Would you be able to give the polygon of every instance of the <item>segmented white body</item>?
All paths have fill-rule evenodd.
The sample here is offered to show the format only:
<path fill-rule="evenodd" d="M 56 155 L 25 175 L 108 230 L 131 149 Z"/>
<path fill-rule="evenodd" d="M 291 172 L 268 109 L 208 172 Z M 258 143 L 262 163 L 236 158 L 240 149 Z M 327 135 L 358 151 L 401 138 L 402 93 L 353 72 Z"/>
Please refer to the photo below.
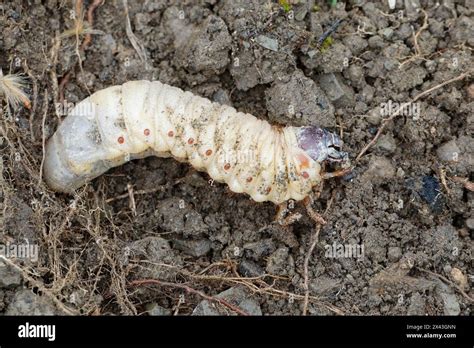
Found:
<path fill-rule="evenodd" d="M 44 166 L 44 178 L 48 185 L 56 191 L 71 192 L 109 169 L 132 159 L 154 155 L 162 157 L 172 156 L 178 160 L 188 162 L 198 170 L 205 171 L 216 181 L 226 183 L 233 192 L 247 192 L 256 202 L 267 201 L 280 203 L 290 199 L 301 200 L 309 194 L 312 187 L 320 183 L 320 163 L 312 159 L 305 151 L 298 147 L 297 138 L 300 127 L 277 127 L 255 117 L 238 111 L 231 107 L 214 103 L 206 99 L 156 81 L 134 81 L 98 91 L 78 104 L 61 124 L 56 132 L 47 143 Z"/>

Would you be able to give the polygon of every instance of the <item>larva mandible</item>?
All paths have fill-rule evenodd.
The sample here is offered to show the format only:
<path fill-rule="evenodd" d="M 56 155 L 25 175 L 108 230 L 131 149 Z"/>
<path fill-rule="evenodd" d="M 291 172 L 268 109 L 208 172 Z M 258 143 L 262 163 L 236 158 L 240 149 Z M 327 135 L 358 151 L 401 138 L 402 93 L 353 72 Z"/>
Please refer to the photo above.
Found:
<path fill-rule="evenodd" d="M 279 204 L 290 199 L 300 200 L 309 195 L 313 186 L 317 185 L 322 181 L 321 164 L 326 161 L 342 163 L 345 168 L 349 166 L 348 154 L 339 150 L 342 144 L 338 136 L 318 127 L 271 126 L 268 122 L 238 111 L 231 107 L 219 104 L 157 81 L 132 81 L 98 91 L 76 105 L 47 142 L 44 165 L 44 180 L 54 190 L 69 193 L 112 168 L 132 159 L 154 155 L 162 157 L 173 157 L 181 161 L 187 161 L 198 170 L 205 171 L 216 181 L 226 183 L 233 192 L 246 192 L 256 202 L 269 201 Z"/>

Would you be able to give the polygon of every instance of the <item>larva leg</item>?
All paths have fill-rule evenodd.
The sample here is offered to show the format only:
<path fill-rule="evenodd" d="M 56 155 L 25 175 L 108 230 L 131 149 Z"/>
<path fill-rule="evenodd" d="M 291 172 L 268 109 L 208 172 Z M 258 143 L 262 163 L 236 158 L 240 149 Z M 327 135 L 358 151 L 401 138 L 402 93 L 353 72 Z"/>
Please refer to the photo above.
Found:
<path fill-rule="evenodd" d="M 284 223 L 284 219 L 286 215 L 288 212 L 288 206 L 287 202 L 283 202 L 277 206 L 277 211 L 275 219 L 280 225 L 283 225 Z"/>
<path fill-rule="evenodd" d="M 310 218 L 317 223 L 323 225 L 327 223 L 323 217 L 317 212 L 313 209 L 312 204 L 315 200 L 319 199 L 320 196 L 323 188 L 323 186 L 324 180 L 320 185 L 316 186 L 314 192 L 313 192 L 303 200 L 303 203 Z"/>
<path fill-rule="evenodd" d="M 317 212 L 312 208 L 312 204 L 313 200 L 310 196 L 307 196 L 303 201 L 305 207 L 308 214 L 312 220 L 319 224 L 325 225 L 327 223 L 323 217 Z"/>
<path fill-rule="evenodd" d="M 301 219 L 302 215 L 299 213 L 291 213 L 289 209 L 288 210 L 288 206 L 287 202 L 286 202 L 279 204 L 277 207 L 277 213 L 275 219 L 275 221 L 279 224 L 284 227 L 288 227 L 289 226 Z"/>
<path fill-rule="evenodd" d="M 321 174 L 321 177 L 325 180 L 332 178 L 344 176 L 352 171 L 352 168 L 344 168 L 346 169 L 341 169 L 334 172 L 326 172 Z"/>

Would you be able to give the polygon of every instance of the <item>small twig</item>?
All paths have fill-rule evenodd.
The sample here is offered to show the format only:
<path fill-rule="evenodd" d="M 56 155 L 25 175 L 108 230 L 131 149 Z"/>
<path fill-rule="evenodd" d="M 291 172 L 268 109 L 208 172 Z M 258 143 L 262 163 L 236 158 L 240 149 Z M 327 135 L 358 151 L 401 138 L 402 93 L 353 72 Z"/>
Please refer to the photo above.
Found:
<path fill-rule="evenodd" d="M 75 28 L 76 44 L 76 54 L 78 58 L 78 62 L 82 75 L 84 76 L 80 54 L 80 51 L 84 51 L 90 44 L 92 40 L 91 30 L 87 31 L 84 40 L 79 48 L 79 32 L 83 30 L 82 18 L 83 0 L 76 0 L 76 18 L 75 20 L 76 24 Z M 62 104 L 64 100 L 64 92 L 65 88 L 69 81 L 73 70 L 70 70 L 62 77 L 59 86 L 59 99 Z M 90 28 L 93 24 L 93 15 L 95 10 L 104 0 L 95 0 L 89 7 L 87 11 L 87 18 Z M 90 92 L 86 84 L 84 83 L 85 90 L 86 89 L 90 95 Z"/>
<path fill-rule="evenodd" d="M 467 178 L 464 178 L 455 176 L 451 178 L 450 179 L 458 183 L 460 183 L 464 185 L 464 187 L 470 191 L 474 191 L 474 182 L 469 181 Z"/>
<path fill-rule="evenodd" d="M 30 129 L 30 133 L 31 141 L 35 143 L 35 139 L 33 125 L 33 121 L 36 110 L 37 102 L 38 91 L 37 80 L 34 75 L 29 68 L 27 63 L 26 60 L 23 63 L 23 67 L 25 71 L 32 83 L 32 90 L 33 94 L 32 99 L 32 106 L 30 110 L 29 123 Z"/>
<path fill-rule="evenodd" d="M 438 171 L 439 171 L 440 180 L 447 194 L 449 195 L 450 193 L 449 187 L 448 187 L 446 179 L 446 173 L 445 169 L 444 169 L 440 167 Z"/>
<path fill-rule="evenodd" d="M 127 185 L 127 189 L 129 198 L 129 206 L 132 211 L 133 215 L 135 216 L 137 215 L 136 210 L 136 204 L 134 196 L 134 192 L 132 184 L 128 183 Z"/>
<path fill-rule="evenodd" d="M 438 278 L 444 281 L 455 288 L 457 290 L 469 301 L 474 303 L 474 299 L 472 298 L 459 286 L 445 277 L 441 275 L 423 268 L 417 268 L 422 271 Z"/>
<path fill-rule="evenodd" d="M 421 54 L 421 50 L 419 46 L 418 39 L 422 31 L 428 28 L 428 15 L 426 11 L 422 9 L 421 10 L 423 13 L 424 17 L 423 24 L 414 36 L 414 43 L 415 49 L 418 54 Z"/>
<path fill-rule="evenodd" d="M 49 70 L 54 99 L 54 103 L 55 107 L 54 107 L 58 122 L 61 122 L 61 116 L 59 112 L 59 108 L 56 107 L 57 103 L 62 101 L 63 96 L 58 83 L 58 80 L 55 68 L 58 62 L 58 55 L 61 44 L 61 40 L 58 34 L 53 40 L 53 44 L 50 53 L 50 60 L 49 64 L 51 67 Z"/>
<path fill-rule="evenodd" d="M 458 81 L 462 80 L 470 75 L 473 71 L 474 70 L 470 70 L 454 78 L 448 80 L 428 89 L 417 95 L 413 100 L 413 102 L 414 102 L 432 92 L 444 86 L 452 83 Z"/>
<path fill-rule="evenodd" d="M 223 299 L 210 296 L 201 291 L 197 290 L 186 285 L 185 284 L 173 283 L 163 281 L 154 279 L 144 279 L 142 280 L 136 280 L 129 283 L 130 286 L 138 286 L 150 284 L 154 284 L 162 286 L 172 287 L 177 288 L 184 289 L 186 292 L 195 294 L 209 301 L 218 303 L 230 309 L 236 313 L 243 316 L 249 315 L 245 311 Z"/>
<path fill-rule="evenodd" d="M 79 28 L 80 27 L 76 26 L 76 33 L 75 31 L 76 39 L 76 54 L 78 58 L 78 62 L 82 77 L 83 86 L 84 86 L 90 96 L 91 93 L 87 85 L 84 80 L 84 73 L 80 51 L 84 52 L 87 47 L 92 41 L 92 36 L 91 32 L 87 32 L 83 41 L 79 48 Z M 102 2 L 102 0 L 95 0 L 89 7 L 87 13 L 87 19 L 90 27 L 92 28 L 93 24 L 93 15 L 94 11 Z M 83 1 L 82 0 L 78 1 L 78 3 Z M 82 3 L 81 8 L 82 10 Z"/>
<path fill-rule="evenodd" d="M 134 195 L 140 195 L 153 193 L 164 190 L 164 186 L 160 186 L 160 187 L 153 189 L 147 190 L 143 190 L 133 191 Z M 130 195 L 128 191 L 127 193 L 122 194 L 115 197 L 110 198 L 105 201 L 107 203 L 126 198 L 131 196 Z"/>
<path fill-rule="evenodd" d="M 177 303 L 175 309 L 173 313 L 173 316 L 177 316 L 179 313 L 180 308 L 182 303 L 181 298 L 179 298 Z"/>
<path fill-rule="evenodd" d="M 44 95 L 43 109 L 42 128 L 42 157 L 40 165 L 39 176 L 37 185 L 40 186 L 42 181 L 43 172 L 43 168 L 45 159 L 45 149 L 46 143 L 45 126 L 45 122 L 48 112 L 48 89 L 46 89 Z"/>
<path fill-rule="evenodd" d="M 143 263 L 166 267 L 176 271 L 183 276 L 204 281 L 211 281 L 213 280 L 225 283 L 242 285 L 249 289 L 253 293 L 263 293 L 268 295 L 287 299 L 292 298 L 295 300 L 304 300 L 304 296 L 294 293 L 273 288 L 262 279 L 268 277 L 274 280 L 278 279 L 282 280 L 285 277 L 278 276 L 271 274 L 265 274 L 254 277 L 244 277 L 238 276 L 232 277 L 217 275 L 205 275 L 201 274 L 204 270 L 199 274 L 195 274 L 176 266 L 163 263 L 159 263 L 143 260 L 139 263 Z M 330 303 L 326 303 L 319 298 L 314 296 L 309 296 L 309 300 L 314 301 L 315 304 L 323 306 L 338 315 L 344 315 L 345 313 L 340 309 Z M 217 262 L 207 267 L 209 269 L 214 266 L 224 265 L 226 264 Z M 256 281 L 258 285 L 254 284 Z M 258 286 L 264 286 L 262 288 Z"/>
<path fill-rule="evenodd" d="M 309 260 L 313 251 L 319 240 L 319 236 L 321 229 L 322 225 L 320 223 L 316 228 L 314 233 L 311 237 L 312 241 L 309 249 L 305 257 L 304 262 L 304 282 L 303 287 L 305 291 L 304 298 L 302 315 L 304 316 L 308 315 L 307 314 L 309 299 L 309 277 L 308 273 L 309 273 L 308 269 L 309 265 Z"/>
<path fill-rule="evenodd" d="M 58 85 L 59 91 L 59 101 L 61 104 L 63 103 L 65 98 L 64 96 L 64 92 L 65 88 L 69 81 L 71 75 L 71 71 L 69 71 L 64 75 L 63 75 L 59 83 L 59 87 Z"/>
<path fill-rule="evenodd" d="M 355 161 L 358 162 L 368 149 L 369 149 L 375 144 L 385 128 L 389 122 L 399 115 L 403 111 L 405 107 L 434 91 L 448 84 L 458 81 L 462 80 L 471 74 L 473 70 L 470 70 L 456 77 L 439 84 L 424 91 L 419 94 L 409 102 L 403 104 L 399 107 L 397 111 L 383 121 L 375 136 L 360 152 L 357 156 Z"/>
<path fill-rule="evenodd" d="M 145 66 L 145 70 L 149 70 L 149 66 L 147 62 L 147 58 L 146 51 L 143 45 L 138 39 L 134 33 L 133 33 L 130 20 L 128 7 L 127 0 L 122 0 L 125 12 L 126 18 L 126 32 L 127 36 L 133 47 L 137 53 L 140 59 L 144 64 Z"/>
<path fill-rule="evenodd" d="M 87 20 L 89 24 L 89 27 L 93 27 L 94 18 L 93 14 L 96 8 L 101 5 L 104 0 L 94 0 L 94 1 L 89 7 L 87 11 Z M 81 46 L 81 50 L 85 50 L 92 40 L 92 35 L 90 32 L 86 33 L 85 38 Z"/>
<path fill-rule="evenodd" d="M 415 50 L 415 54 L 401 63 L 400 62 L 399 68 L 400 68 L 404 65 L 423 56 L 418 42 L 418 39 L 422 31 L 428 28 L 428 15 L 424 9 L 420 10 L 423 12 L 424 16 L 424 20 L 423 24 L 417 32 L 413 34 L 413 38 Z"/>

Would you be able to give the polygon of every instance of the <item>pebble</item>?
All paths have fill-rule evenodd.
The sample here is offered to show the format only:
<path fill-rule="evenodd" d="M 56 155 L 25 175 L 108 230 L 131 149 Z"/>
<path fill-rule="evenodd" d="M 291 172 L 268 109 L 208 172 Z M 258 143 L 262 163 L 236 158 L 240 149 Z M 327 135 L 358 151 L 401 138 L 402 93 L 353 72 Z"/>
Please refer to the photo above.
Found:
<path fill-rule="evenodd" d="M 368 41 L 369 45 L 369 47 L 379 49 L 385 47 L 386 44 L 382 38 L 381 36 L 375 35 L 376 36 L 371 36 Z"/>
<path fill-rule="evenodd" d="M 272 51 L 273 51 L 277 52 L 279 48 L 278 40 L 262 35 L 260 35 L 255 38 L 255 41 L 261 46 Z"/>
<path fill-rule="evenodd" d="M 240 287 L 233 287 L 222 292 L 215 296 L 217 298 L 223 299 L 232 304 L 238 307 L 246 313 L 252 315 L 261 316 L 262 314 L 259 303 L 246 291 Z M 219 315 L 230 315 L 228 314 L 237 315 L 228 308 L 214 302 L 211 302 L 207 300 L 203 300 L 194 308 L 192 315 L 195 316 L 205 316 L 210 315 L 214 316 Z"/>
<path fill-rule="evenodd" d="M 232 106 L 232 102 L 230 99 L 229 93 L 227 91 L 223 89 L 220 89 L 216 91 L 213 96 L 213 101 L 217 102 L 217 103 L 225 105 Z"/>
<path fill-rule="evenodd" d="M 363 51 L 368 45 L 367 40 L 364 39 L 359 36 L 355 35 L 356 36 L 352 35 L 350 36 L 346 36 L 343 40 L 344 45 L 350 50 L 352 54 L 356 56 L 363 52 Z"/>
<path fill-rule="evenodd" d="M 412 34 L 412 30 L 409 23 L 403 23 L 400 27 L 397 32 L 397 36 L 401 39 L 403 40 L 409 38 Z"/>
<path fill-rule="evenodd" d="M 387 253 L 389 261 L 394 262 L 396 262 L 401 258 L 402 254 L 402 249 L 399 247 L 389 247 L 388 249 L 388 253 Z"/>
<path fill-rule="evenodd" d="M 337 107 L 345 107 L 353 105 L 354 101 L 354 93 L 352 89 L 344 83 L 340 75 L 341 74 L 328 73 L 330 74 L 322 74 L 317 77 L 317 81 L 326 95 L 333 104 Z"/>
<path fill-rule="evenodd" d="M 389 71 L 393 70 L 399 66 L 399 62 L 397 60 L 393 59 L 386 59 L 383 64 L 384 68 Z"/>
<path fill-rule="evenodd" d="M 396 149 L 396 142 L 393 136 L 389 134 L 383 134 L 378 140 L 376 144 L 376 148 L 378 148 L 383 151 L 389 153 L 393 153 Z"/>
<path fill-rule="evenodd" d="M 303 5 L 296 8 L 295 15 L 295 20 L 299 21 L 303 21 L 306 16 L 308 11 L 307 12 L 307 7 L 304 3 Z"/>
<path fill-rule="evenodd" d="M 472 85 L 471 83 L 467 89 L 468 95 L 470 99 L 474 99 L 474 82 Z"/>
<path fill-rule="evenodd" d="M 418 18 L 419 14 L 419 11 L 421 7 L 420 2 L 419 0 L 405 0 L 404 2 L 405 8 L 405 12 L 408 18 L 414 19 Z"/>
<path fill-rule="evenodd" d="M 379 107 L 377 107 L 369 111 L 365 118 L 370 124 L 375 126 L 380 124 L 382 118 L 381 113 L 381 108 Z"/>
<path fill-rule="evenodd" d="M 273 253 L 269 256 L 266 267 L 266 271 L 271 274 L 282 275 L 288 275 L 294 267 L 289 261 L 291 257 L 289 254 L 289 249 L 286 247 L 279 248 Z"/>
<path fill-rule="evenodd" d="M 460 155 L 460 150 L 458 146 L 457 145 L 455 140 L 452 140 L 446 143 L 445 143 L 438 148 L 436 152 L 437 156 L 441 161 L 446 162 L 457 161 Z"/>
<path fill-rule="evenodd" d="M 474 230 L 474 218 L 472 217 L 465 220 L 466 224 L 466 225 L 469 229 Z"/>
<path fill-rule="evenodd" d="M 192 256 L 199 257 L 206 255 L 211 249 L 211 242 L 207 239 L 201 239 L 197 240 L 173 240 L 173 244 L 174 248 L 182 251 L 187 254 Z"/>
<path fill-rule="evenodd" d="M 21 284 L 22 279 L 21 275 L 17 270 L 6 264 L 2 261 L 0 261 L 0 288 L 9 288 L 17 286 Z"/>
<path fill-rule="evenodd" d="M 245 277 L 255 277 L 263 275 L 265 272 L 263 268 L 255 262 L 247 259 L 243 259 L 240 263 L 238 269 L 240 274 Z"/>
<path fill-rule="evenodd" d="M 41 296 L 34 294 L 30 289 L 27 289 L 16 292 L 10 304 L 9 305 L 5 314 L 8 315 L 47 315 L 49 316 L 58 314 L 56 309 L 52 302 L 45 296 Z"/>
<path fill-rule="evenodd" d="M 149 316 L 167 316 L 171 315 L 171 311 L 170 310 L 158 305 L 157 303 L 150 303 L 146 305 L 146 310 Z"/>
<path fill-rule="evenodd" d="M 373 100 L 375 92 L 375 88 L 369 85 L 365 85 L 363 89 L 362 90 L 362 95 L 364 98 L 365 102 L 369 103 L 370 102 Z M 378 109 L 379 111 L 380 114 L 380 109 Z"/>
<path fill-rule="evenodd" d="M 460 269 L 453 267 L 450 273 L 451 277 L 458 286 L 462 289 L 467 289 L 468 285 L 468 281 L 467 277 Z"/>
<path fill-rule="evenodd" d="M 370 165 L 369 163 L 369 168 L 365 174 L 370 178 L 389 179 L 395 177 L 396 170 L 390 160 L 384 157 L 380 157 L 374 156 L 371 160 Z"/>
<path fill-rule="evenodd" d="M 322 275 L 310 282 L 310 288 L 312 293 L 319 296 L 326 295 L 337 292 L 337 291 L 340 287 L 341 280 L 340 279 L 332 278 Z"/>
<path fill-rule="evenodd" d="M 379 32 L 382 36 L 384 39 L 389 40 L 391 39 L 394 33 L 393 29 L 389 28 L 386 28 L 379 31 Z"/>
<path fill-rule="evenodd" d="M 429 60 L 425 62 L 425 66 L 428 72 L 432 73 L 436 71 L 437 67 L 437 65 L 436 61 L 432 60 Z"/>
<path fill-rule="evenodd" d="M 411 297 L 409 306 L 406 314 L 409 315 L 425 315 L 425 301 L 421 295 L 417 292 L 415 292 Z"/>
<path fill-rule="evenodd" d="M 276 249 L 275 244 L 271 238 L 267 238 L 269 239 L 263 239 L 256 242 L 252 242 L 244 244 L 243 247 L 245 251 L 245 253 L 252 256 L 252 258 L 256 259 L 257 260 L 263 257 L 268 255 Z"/>
<path fill-rule="evenodd" d="M 346 71 L 345 70 L 345 75 L 354 85 L 358 85 L 363 81 L 364 77 L 364 72 L 362 67 L 358 65 L 353 64 L 352 63 Z"/>
<path fill-rule="evenodd" d="M 437 280 L 435 290 L 436 294 L 442 299 L 444 306 L 444 314 L 447 315 L 456 316 L 460 314 L 461 310 L 460 305 L 454 292 L 451 288 L 439 280 Z"/>

